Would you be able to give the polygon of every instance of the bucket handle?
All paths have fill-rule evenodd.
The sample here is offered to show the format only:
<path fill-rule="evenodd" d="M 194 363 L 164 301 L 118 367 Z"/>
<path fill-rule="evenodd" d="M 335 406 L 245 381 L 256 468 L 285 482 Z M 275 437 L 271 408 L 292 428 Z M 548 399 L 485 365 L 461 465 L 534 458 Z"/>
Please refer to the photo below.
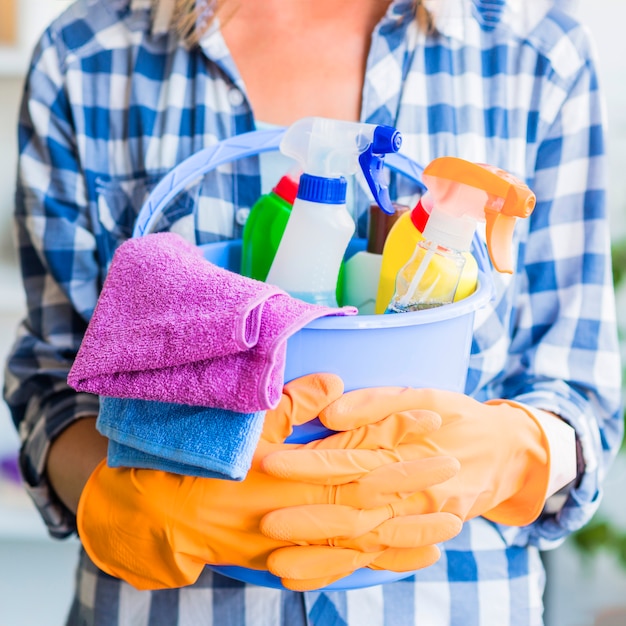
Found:
<path fill-rule="evenodd" d="M 142 207 L 135 223 L 133 237 L 139 237 L 149 232 L 162 212 L 175 197 L 210 171 L 226 163 L 239 159 L 274 150 L 278 150 L 285 128 L 246 132 L 229 138 L 195 153 L 180 163 L 160 180 Z M 423 168 L 419 164 L 405 156 L 397 153 L 386 155 L 385 163 L 389 168 L 406 176 L 418 184 L 423 192 L 426 189 L 422 181 Z"/>
<path fill-rule="evenodd" d="M 235 160 L 279 149 L 280 142 L 286 128 L 252 131 L 230 137 L 195 153 L 178 164 L 159 181 L 141 208 L 135 223 L 132 236 L 136 238 L 147 234 L 155 224 L 163 211 L 176 196 L 199 180 L 205 174 L 222 165 Z M 422 192 L 427 191 L 422 179 L 423 167 L 415 161 L 400 153 L 391 153 L 385 156 L 385 166 L 394 171 L 404 175 L 419 185 Z M 473 247 L 479 266 L 485 275 L 490 277 L 490 264 L 484 242 L 475 233 Z M 493 283 L 490 287 L 493 295 Z"/>

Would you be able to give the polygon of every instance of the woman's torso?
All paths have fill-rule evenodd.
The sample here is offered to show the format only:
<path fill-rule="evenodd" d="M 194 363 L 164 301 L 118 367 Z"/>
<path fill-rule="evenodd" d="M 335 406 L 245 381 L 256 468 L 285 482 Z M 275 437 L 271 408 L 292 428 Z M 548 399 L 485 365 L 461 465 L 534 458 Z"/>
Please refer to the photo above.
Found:
<path fill-rule="evenodd" d="M 225 138 L 255 129 L 254 99 L 260 113 L 271 109 L 259 96 L 249 69 L 240 73 L 219 31 L 203 39 L 200 49 L 190 51 L 176 45 L 171 37 L 140 35 L 139 17 L 130 27 L 109 11 L 92 19 L 108 19 L 119 44 L 105 49 L 96 41 L 77 47 L 63 61 L 72 70 L 65 82 L 86 183 L 87 210 L 98 244 L 97 253 L 104 272 L 116 246 L 129 237 L 139 208 L 157 181 L 186 157 Z M 540 137 L 535 133 L 540 107 L 557 101 L 540 72 L 532 79 L 532 70 L 545 61 L 545 53 L 506 34 L 489 34 L 475 27 L 466 43 L 426 36 L 415 28 L 407 11 L 408 2 L 396 2 L 376 28 L 365 62 L 363 80 L 350 82 L 346 108 L 311 108 L 311 112 L 354 118 L 355 84 L 359 85 L 358 109 L 361 121 L 396 125 L 404 134 L 404 152 L 422 164 L 446 153 L 499 166 L 527 179 L 530 175 Z M 84 616 L 106 597 L 116 597 L 116 620 L 124 610 L 143 612 L 146 624 L 167 623 L 158 603 L 176 610 L 181 624 L 203 623 L 230 626 L 305 623 L 307 613 L 310 624 L 341 624 L 465 626 L 506 623 L 526 625 L 541 623 L 542 568 L 537 550 L 511 546 L 494 525 L 481 519 L 468 523 L 461 535 L 444 547 L 440 563 L 401 583 L 346 593 L 300 595 L 245 586 L 208 574 L 194 588 L 153 594 L 150 602 L 134 599 L 135 591 L 83 565 L 76 615 Z M 259 160 L 251 158 L 225 166 L 185 192 L 170 207 L 161 226 L 192 220 L 198 243 L 240 237 L 244 220 L 238 208 L 251 206 L 260 193 Z M 504 366 L 507 348 L 492 350 L 508 327 L 513 305 L 496 307 L 509 297 L 505 279 L 497 286 L 501 297 L 477 317 L 477 345 L 483 348 L 468 382 L 469 392 L 481 392 Z M 393 178 L 390 191 L 398 199 L 407 201 L 416 195 L 414 184 Z M 364 190 L 355 209 L 359 234 L 365 235 L 364 213 L 370 203 Z M 341 93 L 341 70 L 329 84 L 319 106 Z M 284 110 L 259 117 L 269 122 L 287 122 Z M 363 58 L 355 53 L 350 65 L 357 67 Z M 282 85 L 278 91 L 282 100 L 290 97 Z M 301 100 L 292 111 L 307 111 Z M 508 598 L 493 605 L 488 598 Z M 73 9 L 80 13 L 86 2 Z"/>

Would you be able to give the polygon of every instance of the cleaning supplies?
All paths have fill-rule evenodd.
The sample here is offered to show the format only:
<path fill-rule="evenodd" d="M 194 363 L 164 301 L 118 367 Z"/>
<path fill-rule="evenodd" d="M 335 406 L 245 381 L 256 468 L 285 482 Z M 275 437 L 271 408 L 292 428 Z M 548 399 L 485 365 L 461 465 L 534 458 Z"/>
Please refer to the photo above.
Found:
<path fill-rule="evenodd" d="M 282 177 L 269 193 L 262 195 L 253 206 L 243 230 L 240 274 L 261 281 L 265 281 L 291 212 L 291 208 L 297 195 L 299 173 L 291 171 Z"/>
<path fill-rule="evenodd" d="M 417 244 L 414 254 L 398 273 L 395 291 L 386 311 L 390 313 L 411 311 L 439 306 L 453 301 L 465 263 L 464 252 L 469 250 L 477 222 L 486 220 L 486 242 L 491 259 L 497 271 L 511 273 L 513 269 L 511 250 L 513 231 L 517 217 L 525 218 L 531 214 L 535 205 L 535 196 L 524 183 L 503 170 L 487 165 L 474 163 L 453 157 L 442 157 L 431 162 L 423 171 L 423 179 L 433 199 L 433 206 L 423 234 L 424 239 Z"/>
<path fill-rule="evenodd" d="M 383 183 L 383 163 L 385 154 L 398 151 L 401 144 L 401 134 L 393 127 L 342 121 L 316 117 L 300 119 L 287 129 L 280 143 L 280 152 L 298 161 L 303 169 L 296 198 L 285 230 L 267 277 L 267 282 L 279 286 L 291 295 L 307 302 L 329 306 L 337 306 L 336 292 L 339 270 L 347 245 L 355 230 L 355 224 L 346 207 L 346 175 L 353 174 L 360 167 L 378 205 L 389 214 L 393 212 L 387 188 Z"/>
<path fill-rule="evenodd" d="M 382 254 L 376 298 L 375 309 L 376 314 L 384 313 L 394 293 L 397 274 L 402 267 L 409 261 L 419 241 L 423 240 L 423 232 L 432 209 L 433 202 L 430 194 L 426 192 L 411 211 L 403 213 L 393 225 L 385 241 Z M 477 263 L 471 252 L 464 252 L 465 262 L 454 298 L 455 301 L 463 299 L 472 294 L 476 289 L 478 273 Z"/>
<path fill-rule="evenodd" d="M 346 261 L 344 270 L 340 275 L 342 282 L 343 303 L 358 307 L 360 315 L 374 314 L 375 305 L 385 242 L 388 235 L 401 216 L 407 214 L 410 209 L 406 206 L 394 203 L 394 213 L 390 215 L 381 211 L 377 204 L 370 205 L 367 245 L 366 250 L 357 252 Z M 393 292 L 387 298 L 388 302 Z"/>

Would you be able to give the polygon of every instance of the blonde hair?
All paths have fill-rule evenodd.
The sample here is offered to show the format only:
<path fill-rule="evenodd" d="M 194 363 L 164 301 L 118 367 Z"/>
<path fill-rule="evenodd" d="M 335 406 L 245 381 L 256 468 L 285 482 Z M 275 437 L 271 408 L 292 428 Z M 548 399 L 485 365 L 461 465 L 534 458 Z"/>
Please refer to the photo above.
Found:
<path fill-rule="evenodd" d="M 229 4 L 227 0 L 174 0 L 173 21 L 173 26 L 187 44 L 192 46 L 197 44 L 200 39 L 210 27 L 217 14 L 223 12 L 224 6 Z M 425 32 L 432 32 L 434 28 L 432 17 L 428 10 L 423 6 L 423 0 L 414 0 L 414 10 L 416 20 L 420 29 Z M 156 5 L 162 0 L 155 0 Z"/>
<path fill-rule="evenodd" d="M 175 0 L 172 22 L 175 29 L 188 44 L 195 45 L 210 26 L 216 15 L 217 9 L 217 2 L 214 0 Z M 157 3 L 161 0 L 156 0 Z"/>
<path fill-rule="evenodd" d="M 424 5 L 422 0 L 415 0 L 415 12 L 417 24 L 421 31 L 428 33 L 432 33 L 434 30 L 434 22 L 432 14 L 429 11 Z"/>

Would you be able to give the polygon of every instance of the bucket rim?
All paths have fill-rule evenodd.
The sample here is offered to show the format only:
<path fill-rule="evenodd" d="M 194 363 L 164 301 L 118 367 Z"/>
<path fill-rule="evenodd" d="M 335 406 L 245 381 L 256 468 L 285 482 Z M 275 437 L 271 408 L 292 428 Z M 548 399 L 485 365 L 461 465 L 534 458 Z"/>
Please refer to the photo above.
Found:
<path fill-rule="evenodd" d="M 485 272 L 479 269 L 477 289 L 471 295 L 461 300 L 443 306 L 417 311 L 410 311 L 399 314 L 370 314 L 349 316 L 331 315 L 316 319 L 308 323 L 303 329 L 320 330 L 338 329 L 345 330 L 395 328 L 425 324 L 431 324 L 465 316 L 473 313 L 488 303 L 493 295 L 489 280 Z"/>
<path fill-rule="evenodd" d="M 489 261 L 480 241 L 475 241 L 476 256 L 478 267 L 478 278 L 476 290 L 464 299 L 443 306 L 417 311 L 412 311 L 394 314 L 327 315 L 308 322 L 301 330 L 347 330 L 397 328 L 425 324 L 429 324 L 457 318 L 472 314 L 491 300 L 494 292 L 493 278 L 489 272 Z M 227 255 L 241 246 L 242 239 L 232 239 L 224 241 L 203 244 L 199 246 L 207 260 L 213 263 L 218 255 Z M 348 250 L 352 249 L 353 253 L 361 248 L 352 247 L 360 244 L 364 247 L 365 239 L 354 238 L 349 243 Z"/>

